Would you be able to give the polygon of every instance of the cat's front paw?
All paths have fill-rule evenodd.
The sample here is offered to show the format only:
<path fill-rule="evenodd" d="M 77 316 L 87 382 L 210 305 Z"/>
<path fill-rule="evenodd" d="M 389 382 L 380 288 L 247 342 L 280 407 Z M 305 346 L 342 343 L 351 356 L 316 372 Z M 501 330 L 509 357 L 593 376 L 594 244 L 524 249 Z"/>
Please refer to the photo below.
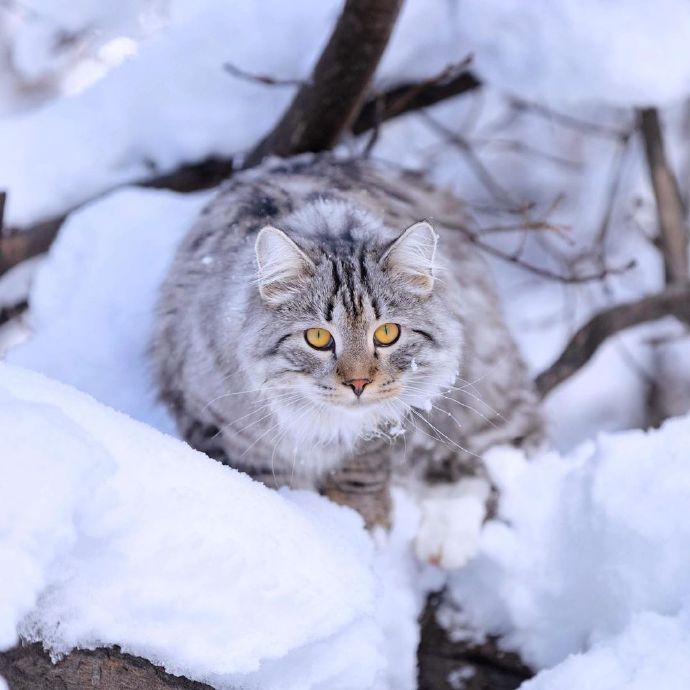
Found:
<path fill-rule="evenodd" d="M 415 544 L 416 553 L 419 559 L 448 570 L 459 569 L 478 553 L 479 545 L 479 538 L 482 525 L 486 516 L 486 504 L 490 491 L 489 483 L 483 479 L 466 479 L 453 484 L 430 487 L 426 489 L 419 502 L 420 512 L 420 522 Z"/>

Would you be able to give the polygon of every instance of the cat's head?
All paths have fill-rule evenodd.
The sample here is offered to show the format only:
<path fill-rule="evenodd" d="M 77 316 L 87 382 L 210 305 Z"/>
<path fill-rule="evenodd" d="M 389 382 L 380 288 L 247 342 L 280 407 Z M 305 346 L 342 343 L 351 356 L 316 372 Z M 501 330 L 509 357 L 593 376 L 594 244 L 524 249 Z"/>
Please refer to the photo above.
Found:
<path fill-rule="evenodd" d="M 353 443 L 358 438 L 397 423 L 410 414 L 410 407 L 423 408 L 456 378 L 462 339 L 457 317 L 452 314 L 443 275 L 439 275 L 438 239 L 431 225 L 424 220 L 396 233 L 379 226 L 370 216 L 350 217 L 348 228 L 305 236 L 266 225 L 256 238 L 257 298 L 261 313 L 255 340 L 255 362 L 269 397 L 274 396 L 273 409 L 285 424 L 300 425 L 300 418 L 314 426 L 310 435 L 314 440 Z"/>

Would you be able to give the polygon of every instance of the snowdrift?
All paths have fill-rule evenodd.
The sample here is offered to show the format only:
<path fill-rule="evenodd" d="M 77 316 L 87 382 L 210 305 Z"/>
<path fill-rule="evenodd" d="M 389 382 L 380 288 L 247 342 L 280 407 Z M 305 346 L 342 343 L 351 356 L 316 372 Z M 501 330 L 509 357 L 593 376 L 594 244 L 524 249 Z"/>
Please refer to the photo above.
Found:
<path fill-rule="evenodd" d="M 212 683 L 220 688 L 239 682 L 264 688 L 369 688 L 382 665 L 381 636 L 373 618 L 376 581 L 371 571 L 372 545 L 356 515 L 312 494 L 270 491 L 243 475 L 203 456 L 180 442 L 109 409 L 77 391 L 21 369 L 0 364 L 0 573 L 0 649 L 15 644 L 17 631 L 28 639 L 40 639 L 56 655 L 77 646 L 87 648 L 118 643 L 128 652 L 151 659 L 173 673 Z"/>

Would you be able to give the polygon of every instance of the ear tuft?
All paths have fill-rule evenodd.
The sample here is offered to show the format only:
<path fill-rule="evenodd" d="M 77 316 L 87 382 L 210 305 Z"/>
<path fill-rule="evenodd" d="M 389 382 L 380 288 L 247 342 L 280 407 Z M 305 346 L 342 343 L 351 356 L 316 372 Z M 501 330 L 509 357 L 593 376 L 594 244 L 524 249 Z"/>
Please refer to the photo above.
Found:
<path fill-rule="evenodd" d="M 389 246 L 380 259 L 381 264 L 405 282 L 410 290 L 421 295 L 430 293 L 434 284 L 434 260 L 437 243 L 437 236 L 429 221 L 420 221 L 409 227 Z"/>
<path fill-rule="evenodd" d="M 276 306 L 283 302 L 299 290 L 303 281 L 315 268 L 311 260 L 287 234 L 272 226 L 266 226 L 259 231 L 256 239 L 255 248 L 258 270 L 258 285 L 261 296 L 267 303 Z"/>

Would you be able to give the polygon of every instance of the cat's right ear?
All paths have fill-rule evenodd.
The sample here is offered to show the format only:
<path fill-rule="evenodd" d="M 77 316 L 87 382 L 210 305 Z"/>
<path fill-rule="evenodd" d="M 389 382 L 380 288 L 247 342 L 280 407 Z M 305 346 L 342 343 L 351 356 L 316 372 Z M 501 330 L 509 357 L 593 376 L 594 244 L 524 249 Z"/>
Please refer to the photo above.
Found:
<path fill-rule="evenodd" d="M 258 270 L 258 285 L 262 299 L 271 305 L 276 306 L 301 290 L 304 278 L 311 274 L 315 269 L 313 262 L 299 247 L 299 246 L 282 231 L 272 226 L 265 226 L 259 232 L 256 239 L 255 248 Z"/>

